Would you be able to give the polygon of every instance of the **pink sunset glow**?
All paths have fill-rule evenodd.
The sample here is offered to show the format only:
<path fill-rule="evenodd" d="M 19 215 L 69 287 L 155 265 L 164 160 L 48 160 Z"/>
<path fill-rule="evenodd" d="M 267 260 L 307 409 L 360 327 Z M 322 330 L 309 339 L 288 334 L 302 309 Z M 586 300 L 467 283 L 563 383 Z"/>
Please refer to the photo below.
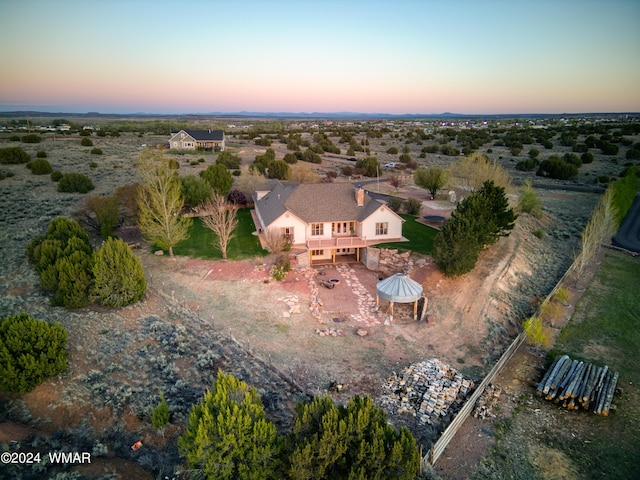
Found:
<path fill-rule="evenodd" d="M 499 2 L 463 2 L 455 8 L 444 5 L 407 1 L 367 8 L 368 2 L 315 3 L 279 2 L 268 8 L 264 3 L 243 1 L 228 5 L 186 2 L 183 8 L 197 8 L 202 17 L 175 18 L 168 15 L 169 2 L 113 2 L 108 6 L 91 2 L 79 9 L 74 1 L 47 2 L 35 1 L 4 3 L 0 8 L 0 51 L 4 73 L 0 88 L 0 110 L 15 110 L 46 106 L 61 111 L 188 113 L 256 111 L 269 112 L 329 112 L 346 111 L 368 113 L 535 113 L 640 111 L 640 63 L 631 60 L 640 57 L 640 4 L 626 1 L 580 3 L 569 0 L 558 4 L 544 1 L 526 7 Z M 207 13 L 227 19 L 223 22 L 207 22 Z M 542 21 L 553 34 L 536 34 Z"/>

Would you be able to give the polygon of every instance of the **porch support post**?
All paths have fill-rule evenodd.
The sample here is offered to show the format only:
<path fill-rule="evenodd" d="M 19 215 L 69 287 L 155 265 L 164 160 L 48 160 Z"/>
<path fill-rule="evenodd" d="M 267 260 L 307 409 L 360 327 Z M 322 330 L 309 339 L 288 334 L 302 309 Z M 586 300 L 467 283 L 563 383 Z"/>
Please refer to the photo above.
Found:
<path fill-rule="evenodd" d="M 332 249 L 332 260 L 334 264 L 336 261 L 336 249 Z"/>

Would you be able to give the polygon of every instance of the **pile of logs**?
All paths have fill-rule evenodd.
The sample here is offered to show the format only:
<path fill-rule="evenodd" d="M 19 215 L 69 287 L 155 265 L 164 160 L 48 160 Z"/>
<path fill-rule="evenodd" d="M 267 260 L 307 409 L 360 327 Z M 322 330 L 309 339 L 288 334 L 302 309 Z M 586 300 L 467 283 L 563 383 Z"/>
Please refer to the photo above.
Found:
<path fill-rule="evenodd" d="M 610 410 L 619 374 L 618 372 L 612 373 L 607 366 L 601 367 L 575 360 L 571 360 L 566 354 L 556 358 L 538 386 L 536 392 L 539 397 L 545 395 L 545 399 L 560 404 L 565 408 L 572 410 L 577 410 L 581 408 L 592 411 L 597 414 L 607 416 Z"/>
<path fill-rule="evenodd" d="M 383 405 L 392 408 L 396 414 L 408 414 L 414 416 L 422 424 L 432 425 L 441 421 L 454 409 L 459 409 L 475 387 L 473 381 L 463 378 L 461 374 L 451 367 L 436 359 L 432 359 L 408 366 L 401 374 L 388 378 L 384 386 L 391 393 L 384 398 Z"/>

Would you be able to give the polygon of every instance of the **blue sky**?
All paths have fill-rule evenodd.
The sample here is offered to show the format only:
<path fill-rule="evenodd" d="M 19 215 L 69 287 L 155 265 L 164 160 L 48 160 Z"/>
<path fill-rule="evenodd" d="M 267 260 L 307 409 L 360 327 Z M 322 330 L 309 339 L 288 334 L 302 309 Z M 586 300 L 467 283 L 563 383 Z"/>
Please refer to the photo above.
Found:
<path fill-rule="evenodd" d="M 0 57 L 3 73 L 0 83 L 0 110 L 95 111 L 106 113 L 201 113 L 213 111 L 415 113 L 560 113 L 640 111 L 640 0 L 440 1 L 214 1 L 184 1 L 0 0 Z"/>

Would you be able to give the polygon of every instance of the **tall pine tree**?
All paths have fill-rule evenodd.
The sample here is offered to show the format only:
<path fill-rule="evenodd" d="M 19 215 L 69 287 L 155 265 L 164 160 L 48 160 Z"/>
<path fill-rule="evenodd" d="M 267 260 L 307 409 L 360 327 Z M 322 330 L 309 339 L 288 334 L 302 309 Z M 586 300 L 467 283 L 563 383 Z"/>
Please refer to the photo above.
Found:
<path fill-rule="evenodd" d="M 444 225 L 434 241 L 434 261 L 446 276 L 457 276 L 471 271 L 474 267 L 480 252 L 488 245 L 495 243 L 502 236 L 507 236 L 514 227 L 517 216 L 510 206 L 503 187 L 496 186 L 492 181 L 485 181 L 482 187 L 463 200 Z"/>

